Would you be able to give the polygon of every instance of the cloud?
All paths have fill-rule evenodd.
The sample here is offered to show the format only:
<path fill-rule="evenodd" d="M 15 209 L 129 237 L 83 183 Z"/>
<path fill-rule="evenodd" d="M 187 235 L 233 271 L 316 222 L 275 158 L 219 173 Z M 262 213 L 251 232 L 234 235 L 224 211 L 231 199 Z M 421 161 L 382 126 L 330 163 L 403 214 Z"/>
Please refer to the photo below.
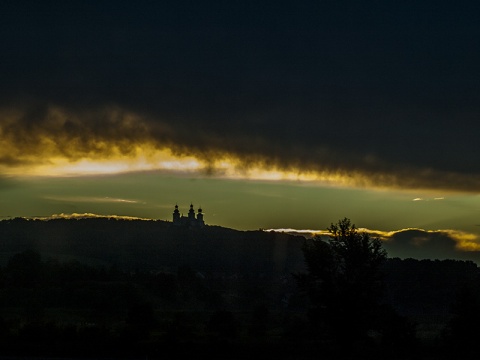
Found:
<path fill-rule="evenodd" d="M 426 188 L 476 192 L 480 185 L 476 144 L 480 111 L 476 86 L 480 54 L 470 35 L 478 30 L 477 22 L 468 6 L 457 8 L 458 16 L 450 18 L 450 9 L 436 7 L 450 22 L 449 29 L 425 7 L 413 13 L 408 6 L 354 5 L 350 12 L 338 4 L 326 2 L 301 2 L 292 9 L 289 4 L 279 4 L 273 9 L 246 2 L 220 6 L 175 2 L 171 4 L 136 6 L 126 4 L 104 5 L 74 1 L 75 6 L 11 5 L 0 10 L 2 24 L 11 31 L 1 34 L 2 52 L 0 95 L 0 170 L 4 173 L 28 173 L 30 169 L 44 167 L 34 173 L 47 174 L 60 163 L 124 161 L 121 171 L 167 168 L 165 161 L 210 175 L 251 176 L 263 172 L 263 176 L 278 179 L 306 178 L 338 185 L 365 187 Z M 422 26 L 422 16 L 429 16 L 429 28 Z"/>
<path fill-rule="evenodd" d="M 385 231 L 361 228 L 357 231 L 369 233 L 371 237 L 375 237 L 381 239 L 389 257 L 425 259 L 447 259 L 470 260 L 480 263 L 480 235 L 457 230 L 428 230 L 413 228 L 404 229 L 392 231 Z M 318 236 L 325 240 L 329 238 L 329 232 L 325 230 L 287 229 L 270 229 L 264 231 L 272 231 L 285 232 L 296 235 L 301 235 L 310 238 Z"/>
<path fill-rule="evenodd" d="M 98 197 L 76 196 L 45 196 L 44 199 L 65 202 L 74 202 L 76 203 L 80 202 L 99 203 L 130 203 L 128 204 L 135 203 L 145 203 L 138 200 L 126 199 L 106 197 Z"/>
<path fill-rule="evenodd" d="M 457 241 L 443 232 L 430 232 L 419 229 L 404 229 L 406 230 L 397 231 L 391 234 L 384 243 L 387 250 L 390 256 L 403 258 L 410 257 L 420 259 L 427 258 L 436 259 L 453 258 L 458 258 L 459 249 L 457 249 Z"/>
<path fill-rule="evenodd" d="M 446 198 L 444 197 L 437 197 L 430 199 L 426 198 L 428 199 L 418 197 L 411 200 L 414 201 L 428 201 L 432 200 L 437 201 L 443 200 Z"/>
<path fill-rule="evenodd" d="M 65 219 L 76 219 L 99 218 L 103 218 L 123 220 L 153 220 L 144 218 L 128 216 L 116 215 L 102 215 L 91 213 L 73 213 L 69 214 L 61 213 L 59 214 L 54 214 L 50 216 L 39 217 L 25 218 L 30 220 L 42 220 Z"/>
<path fill-rule="evenodd" d="M 269 232 L 271 231 L 288 233 L 294 235 L 299 235 L 303 236 L 307 238 L 312 238 L 316 236 L 325 237 L 329 236 L 329 232 L 325 230 L 300 229 L 286 228 L 279 228 L 275 229 L 263 229 L 263 231 Z"/>
<path fill-rule="evenodd" d="M 480 262 L 480 238 L 478 234 L 469 233 L 464 231 L 444 229 L 436 230 L 428 230 L 413 228 L 387 232 L 371 230 L 367 231 L 374 236 L 379 237 L 384 241 L 384 245 L 390 257 L 398 257 L 403 258 L 408 257 L 420 259 L 451 259 L 470 260 Z"/>
<path fill-rule="evenodd" d="M 214 133 L 187 131 L 181 127 L 113 106 L 94 110 L 76 111 L 51 106 L 34 111 L 16 110 L 2 110 L 0 116 L 0 132 L 4 145 L 0 151 L 0 165 L 4 173 L 28 173 L 28 169 L 37 169 L 40 174 L 55 173 L 55 168 L 81 172 L 145 170 L 159 169 L 200 171 L 204 174 L 235 177 L 253 177 L 276 180 L 292 180 L 315 181 L 337 185 L 369 187 L 424 188 L 469 191 L 476 190 L 480 180 L 473 176 L 456 173 L 444 173 L 439 171 L 415 172 L 413 166 L 395 169 L 379 162 L 373 167 L 359 159 L 356 163 L 352 158 L 355 154 L 341 154 L 334 148 L 327 151 L 325 146 L 305 144 L 292 147 L 298 140 L 293 138 L 281 148 L 266 135 L 260 140 L 249 141 L 246 134 L 226 134 L 222 136 Z M 196 138 L 192 139 L 192 133 L 197 134 Z"/>

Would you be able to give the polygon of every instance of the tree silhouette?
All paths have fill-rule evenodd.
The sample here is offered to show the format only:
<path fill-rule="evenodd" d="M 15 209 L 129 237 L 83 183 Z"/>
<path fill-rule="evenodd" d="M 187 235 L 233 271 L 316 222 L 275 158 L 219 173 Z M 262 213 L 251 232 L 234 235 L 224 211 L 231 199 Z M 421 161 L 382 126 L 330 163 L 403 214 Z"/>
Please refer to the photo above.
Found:
<path fill-rule="evenodd" d="M 319 237 L 314 238 L 312 242 L 305 242 L 303 249 L 308 273 L 296 275 L 298 283 L 307 293 L 311 302 L 310 319 L 314 327 L 321 336 L 329 338 L 334 342 L 340 341 L 343 349 L 347 348 L 355 343 L 363 343 L 368 337 L 368 332 L 376 327 L 375 314 L 382 296 L 383 284 L 381 275 L 381 266 L 387 258 L 387 254 L 378 238 L 372 238 L 366 233 L 360 233 L 347 217 L 327 228 L 330 233 L 330 238 L 326 241 Z"/>

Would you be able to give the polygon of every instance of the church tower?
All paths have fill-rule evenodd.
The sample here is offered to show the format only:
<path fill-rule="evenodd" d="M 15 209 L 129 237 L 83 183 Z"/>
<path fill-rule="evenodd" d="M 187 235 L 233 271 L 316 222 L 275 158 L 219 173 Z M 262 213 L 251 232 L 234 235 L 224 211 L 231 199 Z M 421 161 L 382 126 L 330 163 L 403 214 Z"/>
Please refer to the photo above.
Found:
<path fill-rule="evenodd" d="M 175 208 L 175 209 L 173 213 L 173 224 L 178 225 L 180 225 L 181 222 L 180 217 L 180 213 L 178 209 L 178 205 L 176 203 Z"/>
<path fill-rule="evenodd" d="M 197 221 L 197 225 L 201 227 L 203 227 L 205 224 L 203 219 L 203 215 L 201 207 L 198 209 L 197 218 L 196 216 Z"/>
<path fill-rule="evenodd" d="M 196 214 L 192 203 L 186 217 L 182 213 L 181 215 L 177 204 L 173 212 L 173 225 L 188 228 L 203 227 L 205 226 L 204 217 L 201 206 Z"/>
<path fill-rule="evenodd" d="M 193 204 L 191 204 L 190 207 L 188 214 L 188 218 L 191 225 L 192 224 L 195 222 L 195 212 L 193 208 Z"/>

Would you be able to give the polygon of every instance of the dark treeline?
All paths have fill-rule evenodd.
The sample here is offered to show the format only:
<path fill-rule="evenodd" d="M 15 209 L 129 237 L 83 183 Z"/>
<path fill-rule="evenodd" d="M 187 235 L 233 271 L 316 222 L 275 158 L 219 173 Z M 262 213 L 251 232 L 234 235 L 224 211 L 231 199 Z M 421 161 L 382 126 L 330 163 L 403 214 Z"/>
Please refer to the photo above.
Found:
<path fill-rule="evenodd" d="M 11 257 L 0 270 L 0 344 L 3 355 L 134 356 L 141 354 L 155 356 L 167 356 L 186 350 L 183 345 L 198 346 L 197 351 L 216 351 L 227 345 L 266 351 L 279 351 L 279 356 L 305 352 L 329 354 L 325 347 L 317 350 L 308 313 L 308 301 L 290 280 L 286 278 L 274 284 L 271 279 L 254 278 L 247 275 L 228 278 L 210 278 L 187 266 L 179 267 L 175 273 L 155 272 L 126 272 L 114 267 L 93 266 L 74 261 L 61 262 L 56 259 L 43 259 L 37 251 L 27 250 Z M 428 354 L 450 351 L 461 345 L 473 345 L 472 326 L 480 315 L 480 271 L 473 263 L 457 260 L 419 260 L 394 258 L 386 261 L 384 269 L 386 291 L 382 301 L 397 310 L 395 318 L 389 317 L 388 322 L 400 319 L 409 326 L 396 331 L 394 339 L 390 339 L 392 348 L 401 356 L 411 351 Z"/>
<path fill-rule="evenodd" d="M 199 346 L 198 350 L 215 353 L 228 344 L 257 345 L 259 341 L 268 340 L 265 344 L 276 343 L 278 338 L 283 336 L 284 316 L 288 311 L 286 296 L 294 292 L 294 282 L 285 278 L 275 279 L 261 276 L 254 277 L 249 274 L 229 276 L 204 275 L 188 266 L 180 266 L 175 272 L 139 271 L 128 272 L 113 266 L 109 267 L 86 265 L 74 260 L 62 262 L 53 258 L 43 259 L 38 251 L 26 250 L 12 256 L 0 270 L 0 343 L 2 355 L 45 356 L 140 356 L 168 356 L 191 350 L 191 346 Z M 183 344 L 190 344 L 186 349 Z"/>
<path fill-rule="evenodd" d="M 480 270 L 474 262 L 457 260 L 425 260 L 386 258 L 381 265 L 373 287 L 381 289 L 375 302 L 367 286 L 356 289 L 352 296 L 331 297 L 335 303 L 315 303 L 300 285 L 299 278 L 308 271 L 302 249 L 310 240 L 262 231 L 242 233 L 227 229 L 211 228 L 203 232 L 169 228 L 164 224 L 131 222 L 62 220 L 55 224 L 56 234 L 44 230 L 45 222 L 20 220 L 12 221 L 20 231 L 14 231 L 3 223 L 1 243 L 4 257 L 0 270 L 0 356 L 169 358 L 194 355 L 223 358 L 267 357 L 290 358 L 340 358 L 346 343 L 331 343 L 318 320 L 323 308 L 330 309 L 322 318 L 332 318 L 341 340 L 349 333 L 341 326 L 351 326 L 355 313 L 353 304 L 361 304 L 356 296 L 364 290 L 366 299 L 375 305 L 368 315 L 377 322 L 368 333 L 367 340 L 354 348 L 353 357 L 414 359 L 429 358 L 476 357 L 477 324 L 480 319 Z M 129 248 L 130 236 L 135 238 L 134 244 L 144 244 L 146 249 Z M 119 231 L 111 233 L 104 227 L 106 222 Z M 188 261 L 194 258 L 192 248 L 198 251 L 196 261 Z M 230 245 L 243 239 L 248 243 Z M 78 231 L 73 240 L 69 235 Z M 285 257 L 286 250 L 294 252 Z M 62 232 L 65 240 L 59 241 Z"/>

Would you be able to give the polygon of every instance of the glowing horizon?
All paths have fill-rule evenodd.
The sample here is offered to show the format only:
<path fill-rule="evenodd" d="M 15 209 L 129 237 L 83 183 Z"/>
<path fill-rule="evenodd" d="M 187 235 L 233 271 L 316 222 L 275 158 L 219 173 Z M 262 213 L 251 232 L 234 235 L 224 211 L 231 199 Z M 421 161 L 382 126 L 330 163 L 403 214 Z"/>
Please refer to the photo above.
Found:
<path fill-rule="evenodd" d="M 0 150 L 0 170 L 3 176 L 77 176 L 160 170 L 173 172 L 202 174 L 214 177 L 232 179 L 249 179 L 271 181 L 297 181 L 332 186 L 378 189 L 436 189 L 453 192 L 476 192 L 480 181 L 463 173 L 406 166 L 391 166 L 377 156 L 367 154 L 356 158 L 356 154 L 345 154 L 330 148 L 321 146 L 311 151 L 307 147 L 289 146 L 280 150 L 268 143 L 267 138 L 250 139 L 239 136 L 230 141 L 220 138 L 218 134 L 199 132 L 198 139 L 187 137 L 166 121 L 157 119 L 116 106 L 106 106 L 84 111 L 73 110 L 58 106 L 49 106 L 33 123 L 27 109 L 11 108 L 0 108 L 0 135 L 3 141 Z M 253 146 L 244 146 L 251 141 Z"/>
<path fill-rule="evenodd" d="M 214 177 L 230 179 L 246 179 L 270 181 L 296 181 L 308 183 L 316 183 L 324 185 L 355 187 L 360 183 L 367 184 L 366 179 L 359 174 L 355 176 L 348 174 L 334 173 L 327 171 L 322 172 L 293 170 L 285 170 L 271 166 L 264 166 L 260 163 L 246 166 L 241 159 L 233 157 L 226 157 L 213 160 L 207 160 L 193 156 L 175 155 L 171 149 L 156 150 L 145 146 L 137 146 L 134 152 L 135 156 L 115 156 L 105 159 L 96 159 L 82 158 L 74 161 L 64 157 L 53 157 L 39 164 L 26 164 L 2 169 L 5 176 L 65 177 L 72 177 L 89 175 L 117 174 L 130 172 L 163 170 L 178 173 L 193 173 L 202 174 Z"/>

